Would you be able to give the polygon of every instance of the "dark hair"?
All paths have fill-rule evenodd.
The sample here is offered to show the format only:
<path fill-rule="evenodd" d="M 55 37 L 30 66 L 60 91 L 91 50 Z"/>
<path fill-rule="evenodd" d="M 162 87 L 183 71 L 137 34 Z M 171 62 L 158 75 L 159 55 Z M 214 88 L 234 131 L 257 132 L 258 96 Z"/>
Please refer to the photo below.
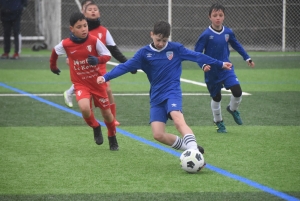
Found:
<path fill-rule="evenodd" d="M 209 9 L 209 15 L 210 17 L 213 10 L 218 11 L 220 10 L 223 11 L 224 15 L 225 13 L 225 7 L 218 3 L 214 3 Z"/>
<path fill-rule="evenodd" d="M 154 33 L 152 34 L 158 35 L 162 35 L 163 38 L 169 37 L 170 35 L 170 24 L 168 22 L 164 21 L 159 21 L 155 23 L 152 31 Z"/>
<path fill-rule="evenodd" d="M 86 2 L 90 1 L 90 3 L 96 3 L 92 0 L 82 0 L 81 2 L 81 6 L 82 8 L 85 3 L 86 5 Z"/>
<path fill-rule="evenodd" d="M 86 20 L 85 15 L 80 12 L 76 12 L 72 14 L 71 15 L 69 21 L 70 22 L 70 26 L 74 26 L 75 25 L 77 21 Z"/>

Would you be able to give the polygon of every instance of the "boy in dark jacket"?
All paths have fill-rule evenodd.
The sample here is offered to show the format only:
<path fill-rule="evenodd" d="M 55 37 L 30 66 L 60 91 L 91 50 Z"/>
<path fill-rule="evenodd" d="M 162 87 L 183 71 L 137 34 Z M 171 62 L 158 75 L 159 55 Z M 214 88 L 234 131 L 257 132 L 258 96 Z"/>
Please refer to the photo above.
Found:
<path fill-rule="evenodd" d="M 19 57 L 19 43 L 20 25 L 22 13 L 23 9 L 27 6 L 27 0 L 0 0 L 0 4 L 1 18 L 4 34 L 4 52 L 1 56 L 2 59 L 8 59 L 11 47 L 10 40 L 11 30 L 13 30 L 14 41 L 14 45 L 15 49 L 14 54 L 11 58 L 12 59 L 18 59 Z"/>

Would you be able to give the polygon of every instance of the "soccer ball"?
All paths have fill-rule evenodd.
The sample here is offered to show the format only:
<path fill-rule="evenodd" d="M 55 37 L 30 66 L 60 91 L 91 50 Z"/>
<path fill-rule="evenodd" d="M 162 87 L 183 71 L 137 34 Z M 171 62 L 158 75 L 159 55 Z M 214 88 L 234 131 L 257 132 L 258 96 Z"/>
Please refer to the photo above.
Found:
<path fill-rule="evenodd" d="M 197 150 L 193 149 L 188 149 L 183 152 L 180 157 L 180 164 L 182 169 L 189 173 L 196 173 L 198 172 L 204 167 L 206 163 L 205 163 L 203 155 Z"/>

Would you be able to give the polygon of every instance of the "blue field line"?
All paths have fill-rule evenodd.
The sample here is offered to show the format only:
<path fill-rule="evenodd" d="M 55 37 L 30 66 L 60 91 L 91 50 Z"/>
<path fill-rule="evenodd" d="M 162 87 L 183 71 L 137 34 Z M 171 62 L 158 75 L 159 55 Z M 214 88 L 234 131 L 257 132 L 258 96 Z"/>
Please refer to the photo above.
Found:
<path fill-rule="evenodd" d="M 263 185 L 251 180 L 234 174 L 220 168 L 208 164 L 207 163 L 205 168 L 206 168 L 216 172 L 222 175 L 241 182 L 255 188 L 273 195 L 288 201 L 300 201 L 300 199 L 297 198 Z M 36 100 L 47 104 L 63 111 L 68 112 L 75 115 L 79 117 L 82 117 L 81 113 L 60 105 L 44 99 L 27 92 L 21 90 L 16 88 L 12 87 L 0 82 L 0 86 L 2 87 L 21 94 L 27 95 L 27 96 Z M 127 131 L 117 128 L 117 132 L 133 139 L 141 142 L 168 153 L 178 157 L 182 154 L 172 149 L 150 141 L 146 139 L 133 134 Z M 102 127 L 106 125 L 98 120 Z"/>

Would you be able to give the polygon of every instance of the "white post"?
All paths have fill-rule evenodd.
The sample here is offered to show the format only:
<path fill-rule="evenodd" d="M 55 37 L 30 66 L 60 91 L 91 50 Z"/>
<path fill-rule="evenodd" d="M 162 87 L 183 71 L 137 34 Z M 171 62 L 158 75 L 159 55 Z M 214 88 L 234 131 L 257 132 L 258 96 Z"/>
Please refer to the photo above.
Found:
<path fill-rule="evenodd" d="M 286 40 L 286 0 L 283 0 L 283 9 L 282 16 L 283 14 L 282 19 L 282 52 L 285 52 Z"/>
<path fill-rule="evenodd" d="M 75 0 L 75 4 L 76 3 L 78 8 L 80 12 L 82 11 L 81 6 L 81 4 L 79 0 Z"/>
<path fill-rule="evenodd" d="M 51 49 L 57 44 L 61 41 L 61 0 L 52 0 L 50 1 L 42 0 L 43 20 L 44 24 L 43 22 L 45 33 L 44 31 L 45 37 L 45 42 L 48 46 L 48 49 Z"/>
<path fill-rule="evenodd" d="M 169 41 L 172 41 L 172 0 L 168 0 L 168 21 L 171 26 L 170 34 L 169 39 Z"/>

